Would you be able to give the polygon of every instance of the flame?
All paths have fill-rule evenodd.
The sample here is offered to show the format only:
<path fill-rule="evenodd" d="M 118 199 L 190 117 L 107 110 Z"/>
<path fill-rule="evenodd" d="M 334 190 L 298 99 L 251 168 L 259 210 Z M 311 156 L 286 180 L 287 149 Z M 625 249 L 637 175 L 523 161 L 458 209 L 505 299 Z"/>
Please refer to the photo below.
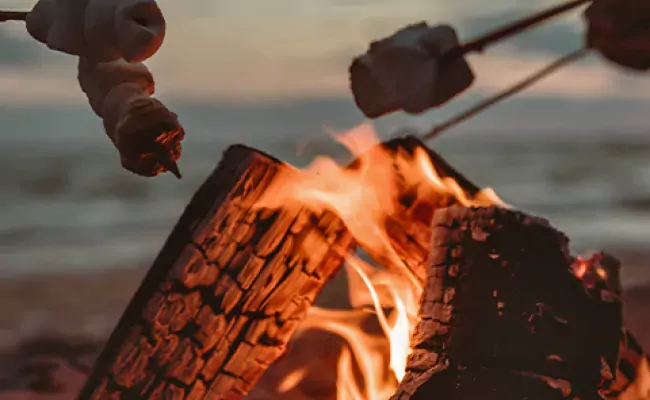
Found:
<path fill-rule="evenodd" d="M 306 367 L 302 367 L 298 369 L 291 372 L 287 374 L 280 384 L 277 389 L 278 393 L 285 393 L 295 388 L 306 375 L 308 371 Z"/>
<path fill-rule="evenodd" d="M 387 218 L 399 210 L 399 179 L 408 187 L 417 187 L 417 199 L 429 199 L 447 195 L 463 206 L 486 206 L 497 205 L 509 208 L 491 189 L 487 188 L 473 195 L 467 194 L 456 180 L 437 173 L 425 148 L 416 147 L 411 154 L 404 150 L 391 151 L 379 146 L 379 141 L 371 125 L 364 124 L 344 134 L 331 133 L 333 137 L 348 148 L 357 157 L 354 166 L 346 169 L 330 158 L 318 157 L 304 170 L 293 169 L 291 173 L 276 177 L 255 205 L 261 208 L 308 208 L 317 213 L 332 211 L 341 218 L 360 246 L 370 254 L 378 265 L 371 265 L 355 254 L 340 253 L 345 258 L 348 278 L 348 297 L 352 309 L 336 310 L 312 307 L 296 336 L 315 329 L 335 334 L 346 343 L 338 355 L 336 390 L 337 400 L 386 400 L 393 395 L 400 381 L 405 376 L 407 358 L 410 352 L 409 339 L 416 324 L 420 298 L 423 291 L 422 284 L 406 266 L 391 243 L 386 227 Z M 650 369 L 645 358 L 639 366 L 639 377 L 620 398 L 627 400 L 650 400 Z M 287 373 L 278 386 L 278 393 L 286 393 L 296 387 L 310 372 L 306 366 Z M 582 279 L 587 272 L 589 260 L 578 258 L 574 266 L 574 273 Z M 376 333 L 363 325 L 370 317 L 374 317 L 379 328 Z M 603 269 L 594 272 L 602 279 L 607 278 Z M 396 171 L 400 171 L 398 180 Z"/>
<path fill-rule="evenodd" d="M 345 168 L 330 158 L 318 157 L 304 170 L 293 169 L 291 173 L 276 177 L 255 205 L 261 208 L 308 208 L 317 214 L 328 210 L 341 218 L 360 246 L 372 256 L 377 265 L 367 263 L 356 254 L 340 253 L 345 258 L 348 278 L 348 297 L 352 309 L 336 310 L 312 307 L 296 336 L 315 329 L 338 335 L 346 344 L 338 355 L 336 390 L 337 400 L 385 400 L 391 397 L 406 373 L 406 361 L 411 351 L 409 340 L 416 324 L 420 298 L 423 291 L 422 283 L 404 263 L 391 243 L 386 227 L 387 218 L 399 211 L 400 182 L 407 187 L 417 187 L 417 199 L 429 199 L 447 195 L 463 206 L 499 206 L 509 208 L 491 189 L 487 188 L 473 195 L 467 194 L 456 180 L 437 173 L 426 149 L 418 147 L 411 153 L 400 149 L 392 152 L 382 147 L 371 125 L 365 124 L 343 134 L 332 133 L 333 137 L 348 148 L 357 159 L 353 167 Z M 650 400 L 650 369 L 645 358 L 638 368 L 639 377 L 619 399 Z M 310 372 L 306 367 L 289 372 L 279 384 L 278 393 L 286 393 L 296 387 Z M 583 279 L 588 271 L 588 259 L 577 258 L 573 273 Z M 374 317 L 378 326 L 377 333 L 363 325 L 369 316 Z M 595 271 L 601 279 L 607 278 L 603 269 Z"/>
<path fill-rule="evenodd" d="M 620 395 L 619 400 L 650 400 L 650 366 L 646 358 L 642 358 L 637 369 L 637 379 Z"/>
<path fill-rule="evenodd" d="M 435 170 L 425 149 L 417 147 L 412 154 L 402 150 L 392 153 L 378 146 L 380 142 L 371 124 L 363 124 L 343 134 L 330 133 L 357 158 L 353 167 L 345 168 L 330 158 L 318 157 L 306 168 L 276 178 L 255 205 L 260 208 L 307 207 L 317 214 L 326 210 L 336 213 L 343 221 L 360 246 L 371 254 L 380 267 L 366 263 L 355 254 L 344 254 L 348 276 L 348 295 L 352 310 L 334 310 L 312 307 L 301 328 L 302 332 L 311 329 L 318 329 L 332 333 L 345 340 L 346 346 L 339 356 L 336 388 L 338 400 L 384 400 L 391 397 L 406 372 L 406 361 L 410 352 L 409 339 L 416 324 L 420 297 L 424 287 L 405 265 L 392 245 L 385 227 L 387 218 L 398 211 L 399 182 L 395 171 L 400 170 L 400 177 L 408 186 L 418 186 L 418 196 L 450 196 L 464 206 L 508 205 L 501 201 L 492 190 L 488 189 L 470 197 L 454 179 L 442 176 Z M 296 386 L 305 372 L 293 372 L 286 376 L 279 386 L 285 390 Z M 375 316 L 380 332 L 369 332 L 361 326 L 370 313 Z"/>

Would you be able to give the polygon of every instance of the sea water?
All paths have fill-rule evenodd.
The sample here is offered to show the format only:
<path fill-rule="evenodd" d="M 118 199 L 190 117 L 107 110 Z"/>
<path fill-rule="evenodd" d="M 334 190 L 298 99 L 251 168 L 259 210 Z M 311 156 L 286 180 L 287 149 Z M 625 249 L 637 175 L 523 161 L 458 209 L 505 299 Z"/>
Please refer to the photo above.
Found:
<path fill-rule="evenodd" d="M 283 118 L 261 109 L 249 119 L 244 111 L 230 110 L 227 118 L 212 118 L 204 124 L 197 122 L 207 118 L 204 112 L 189 110 L 180 115 L 188 130 L 180 165 L 184 178 L 179 181 L 168 173 L 153 179 L 137 177 L 122 169 L 116 152 L 91 113 L 39 112 L 40 121 L 34 122 L 28 110 L 1 117 L 24 131 L 19 134 L 4 134 L 0 139 L 0 277 L 75 271 L 99 271 L 117 267 L 146 266 L 152 261 L 192 195 L 217 164 L 224 149 L 231 144 L 241 142 L 260 148 L 287 162 L 304 165 L 317 154 L 341 155 L 345 153 L 322 130 L 314 115 L 293 114 L 292 118 Z M 650 234 L 650 141 L 646 135 L 621 136 L 616 132 L 594 135 L 537 135 L 533 132 L 503 136 L 476 130 L 470 135 L 450 133 L 430 145 L 478 186 L 491 186 L 505 202 L 531 213 L 548 218 L 552 224 L 570 235 L 573 251 L 610 250 L 626 261 L 624 276 L 626 285 L 650 282 Z M 336 127 L 354 126 L 354 118 L 350 117 Z M 386 129 L 381 134 L 387 138 L 389 134 Z"/>

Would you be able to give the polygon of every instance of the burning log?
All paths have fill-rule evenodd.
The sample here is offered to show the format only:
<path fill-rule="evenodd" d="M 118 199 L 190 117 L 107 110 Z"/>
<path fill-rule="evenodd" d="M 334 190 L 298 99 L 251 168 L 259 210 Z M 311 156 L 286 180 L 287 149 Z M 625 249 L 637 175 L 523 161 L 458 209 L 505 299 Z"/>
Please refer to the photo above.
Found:
<path fill-rule="evenodd" d="M 621 337 L 622 310 L 620 302 L 596 299 L 585 291 L 583 284 L 571 271 L 572 260 L 568 251 L 568 239 L 543 220 L 497 207 L 473 208 L 456 206 L 437 211 L 433 221 L 432 249 L 429 261 L 429 272 L 420 310 L 420 320 L 412 339 L 412 351 L 407 364 L 407 374 L 393 398 L 397 400 L 439 397 L 454 399 L 476 398 L 513 399 L 525 397 L 531 399 L 559 399 L 575 396 L 584 399 L 599 399 L 598 389 L 601 379 L 602 359 L 606 360 L 610 369 L 614 371 Z"/>
<path fill-rule="evenodd" d="M 620 281 L 620 272 L 621 264 L 619 260 L 607 253 L 601 252 L 588 258 L 576 257 L 572 265 L 575 275 L 579 277 L 588 293 L 594 298 L 603 300 L 620 302 L 622 297 L 622 289 Z M 600 389 L 600 393 L 608 398 L 617 398 L 630 387 L 635 380 L 639 378 L 638 373 L 641 364 L 648 359 L 643 349 L 634 336 L 627 328 L 623 327 L 616 363 L 616 370 L 613 371 L 603 367 L 603 378 Z"/>
<path fill-rule="evenodd" d="M 418 139 L 410 135 L 400 139 L 395 139 L 384 144 L 384 148 L 393 153 L 403 152 L 412 155 L 420 149 L 420 154 L 425 154 L 442 181 L 446 179 L 454 184 L 449 191 L 433 190 L 425 190 L 431 183 L 424 180 L 404 181 L 400 188 L 400 194 L 395 212 L 387 217 L 385 223 L 390 242 L 409 272 L 424 286 L 427 276 L 427 260 L 432 235 L 430 222 L 435 210 L 452 205 L 479 205 L 502 204 L 498 198 L 491 193 L 483 191 L 455 169 L 436 152 L 428 148 Z M 624 335 L 621 340 L 619 353 L 620 361 L 613 371 L 603 370 L 602 394 L 613 399 L 635 379 L 640 361 L 647 357 L 630 331 L 623 328 Z M 579 259 L 585 269 L 580 275 L 585 288 L 596 298 L 615 297 L 619 302 L 621 289 L 619 275 L 620 263 L 610 255 L 598 255 L 587 260 Z M 410 173 L 396 166 L 396 174 L 401 175 Z M 597 273 L 596 268 L 604 270 L 603 278 Z"/>
<path fill-rule="evenodd" d="M 123 398 L 153 399 L 169 396 L 181 399 L 198 399 L 205 398 L 230 399 L 243 398 L 272 362 L 284 353 L 288 341 L 325 283 L 343 265 L 340 251 L 349 249 L 355 243 L 342 222 L 331 213 L 325 212 L 317 215 L 303 208 L 271 210 L 254 207 L 258 197 L 267 190 L 273 180 L 296 172 L 272 157 L 243 146 L 233 146 L 224 153 L 222 161 L 192 199 L 120 320 L 79 395 L 78 399 Z"/>
<path fill-rule="evenodd" d="M 440 179 L 440 186 L 445 179 L 450 185 L 442 190 L 424 176 L 420 179 L 406 179 L 413 176 L 409 163 L 395 163 L 395 172 L 398 182 L 398 195 L 396 207 L 393 213 L 388 216 L 385 222 L 385 228 L 392 246 L 396 251 L 406 267 L 417 279 L 422 285 L 426 280 L 427 274 L 426 260 L 429 253 L 429 248 L 431 237 L 431 221 L 436 210 L 459 203 L 459 198 L 475 198 L 480 200 L 484 192 L 455 169 L 436 152 L 426 147 L 424 143 L 414 136 L 408 135 L 383 143 L 378 150 L 386 151 L 395 159 L 402 157 L 411 159 L 415 158 L 417 154 L 423 157 L 420 161 L 429 164 Z M 492 200 L 484 204 L 495 204 Z"/>

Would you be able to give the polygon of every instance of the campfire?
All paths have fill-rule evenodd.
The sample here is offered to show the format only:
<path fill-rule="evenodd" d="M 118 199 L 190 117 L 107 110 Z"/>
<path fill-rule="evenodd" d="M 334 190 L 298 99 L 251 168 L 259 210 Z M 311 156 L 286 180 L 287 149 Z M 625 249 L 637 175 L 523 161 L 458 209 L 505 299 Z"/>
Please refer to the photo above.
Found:
<path fill-rule="evenodd" d="M 493 191 L 476 186 L 416 137 L 408 135 L 382 143 L 368 124 L 334 137 L 348 148 L 354 160 L 347 165 L 322 156 L 302 171 L 252 148 L 233 145 L 190 202 L 121 318 L 81 390 L 79 399 L 210 399 L 271 398 L 352 400 L 489 399 L 650 399 L 650 374 L 647 357 L 623 321 L 619 262 L 608 253 L 582 257 L 571 255 L 568 238 L 545 221 L 505 204 Z M 165 30 L 164 18 L 154 0 L 144 0 L 119 8 L 117 3 L 92 2 L 82 10 L 60 2 L 39 2 L 30 12 L 0 12 L 0 21 L 23 20 L 29 34 L 49 48 L 78 57 L 79 83 L 120 154 L 123 168 L 149 178 L 167 170 L 181 178 L 177 163 L 185 133 L 176 115 L 153 97 L 153 77 L 142 63 L 159 49 Z M 595 50 L 615 64 L 638 71 L 649 70 L 646 31 L 629 28 L 644 25 L 642 1 L 627 1 L 624 13 L 612 13 L 613 1 L 571 0 L 462 44 L 453 26 L 414 23 L 374 43 L 349 66 L 350 86 L 359 109 L 371 119 L 400 110 L 415 115 L 443 105 L 472 86 L 475 76 L 465 56 L 590 2 L 585 16 L 588 29 L 584 45 L 518 84 L 419 136 L 427 140 Z M 316 298 L 342 269 L 347 277 L 346 308 L 315 307 Z"/>
<path fill-rule="evenodd" d="M 586 258 L 570 256 L 567 238 L 542 219 L 514 210 L 489 189 L 479 189 L 419 140 L 409 136 L 380 143 L 370 125 L 364 125 L 344 134 L 333 134 L 356 158 L 348 166 L 323 156 L 302 171 L 249 147 L 233 146 L 225 152 L 219 165 L 193 198 L 119 322 L 78 398 L 187 398 L 198 399 L 275 398 L 357 400 L 448 398 L 538 399 L 587 398 L 643 399 L 649 392 L 648 360 L 622 321 L 618 261 L 605 253 Z M 330 309 L 312 305 L 332 277 L 341 269 L 346 271 L 348 308 Z"/>

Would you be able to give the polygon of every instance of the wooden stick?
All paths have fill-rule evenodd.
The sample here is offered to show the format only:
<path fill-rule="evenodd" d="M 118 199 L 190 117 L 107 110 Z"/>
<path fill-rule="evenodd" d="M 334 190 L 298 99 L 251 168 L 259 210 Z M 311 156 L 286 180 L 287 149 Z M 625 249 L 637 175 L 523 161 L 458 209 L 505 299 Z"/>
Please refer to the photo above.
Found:
<path fill-rule="evenodd" d="M 541 80 L 547 77 L 561 68 L 584 57 L 589 53 L 589 49 L 583 47 L 568 54 L 541 69 L 518 83 L 503 91 L 489 98 L 450 118 L 444 122 L 432 128 L 420 137 L 424 140 L 434 139 L 442 133 L 476 115 L 488 108 L 519 93 Z"/>
<path fill-rule="evenodd" d="M 221 162 L 192 199 L 127 308 L 96 363 L 78 398 L 82 400 L 112 398 L 240 399 L 244 397 L 272 362 L 284 353 L 288 341 L 325 283 L 343 265 L 339 252 L 353 246 L 353 240 L 342 222 L 331 213 L 315 215 L 305 210 L 255 211 L 252 205 L 278 173 L 296 173 L 277 160 L 245 146 L 233 146 L 225 152 Z"/>
<path fill-rule="evenodd" d="M 13 21 L 26 21 L 27 15 L 28 17 L 29 12 L 23 11 L 0 11 L 0 22 Z"/>
<path fill-rule="evenodd" d="M 517 34 L 543 22 L 590 2 L 591 0 L 572 0 L 548 9 L 494 30 L 484 35 L 450 50 L 444 55 L 444 58 L 451 59 L 461 57 L 471 52 L 481 52 L 489 45 L 493 44 Z"/>

